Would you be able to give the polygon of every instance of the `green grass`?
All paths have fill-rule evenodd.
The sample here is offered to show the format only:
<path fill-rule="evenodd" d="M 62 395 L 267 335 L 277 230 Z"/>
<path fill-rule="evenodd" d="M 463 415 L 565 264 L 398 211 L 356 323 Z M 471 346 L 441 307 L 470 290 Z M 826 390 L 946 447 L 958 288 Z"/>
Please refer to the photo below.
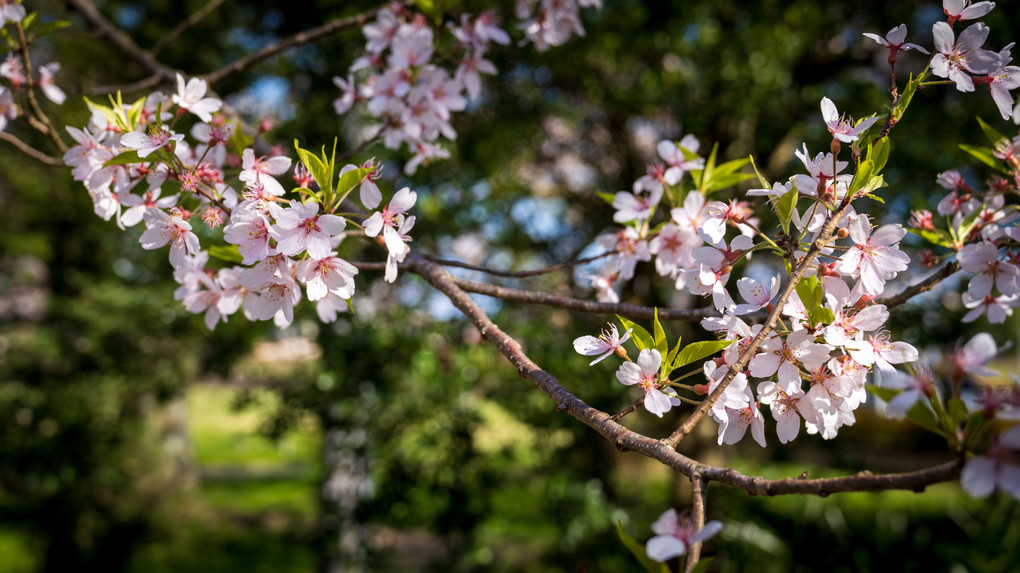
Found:
<path fill-rule="evenodd" d="M 319 457 L 319 431 L 310 420 L 277 441 L 258 434 L 261 423 L 277 405 L 276 397 L 268 391 L 256 391 L 252 393 L 255 403 L 238 412 L 234 407 L 241 393 L 239 389 L 227 386 L 207 385 L 194 385 L 187 392 L 187 401 L 189 412 L 189 429 L 195 449 L 195 461 L 203 468 L 240 465 L 248 468 L 261 469 L 298 464 L 314 463 Z"/>

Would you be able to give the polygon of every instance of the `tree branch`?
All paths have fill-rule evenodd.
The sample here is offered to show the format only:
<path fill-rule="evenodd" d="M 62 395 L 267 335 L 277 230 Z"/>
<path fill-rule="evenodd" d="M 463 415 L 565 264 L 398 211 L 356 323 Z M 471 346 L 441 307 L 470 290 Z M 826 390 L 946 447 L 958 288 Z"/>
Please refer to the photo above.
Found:
<path fill-rule="evenodd" d="M 172 83 L 176 81 L 177 71 L 159 62 L 151 53 L 141 49 L 132 38 L 103 16 L 91 0 L 66 0 L 69 6 L 80 14 L 87 23 L 105 37 L 114 48 L 127 58 L 133 61 L 152 75 L 142 82 L 151 82 L 153 86 L 161 81 Z"/>
<path fill-rule="evenodd" d="M 755 495 L 812 494 L 822 496 L 840 492 L 875 491 L 897 489 L 921 491 L 928 485 L 958 479 L 961 462 L 957 459 L 937 466 L 907 473 L 880 475 L 862 472 L 847 477 L 811 479 L 789 478 L 771 480 L 758 476 L 748 476 L 729 468 L 710 466 L 684 456 L 662 441 L 632 431 L 611 419 L 608 414 L 588 405 L 561 386 L 556 378 L 543 370 L 526 355 L 518 342 L 501 330 L 467 294 L 444 268 L 413 252 L 402 266 L 405 271 L 417 274 L 446 296 L 513 365 L 520 376 L 530 381 L 554 401 L 557 411 L 565 412 L 593 429 L 623 451 L 634 451 L 657 460 L 689 477 L 699 476 L 704 482 L 717 481 Z"/>
<path fill-rule="evenodd" d="M 597 260 L 598 260 L 614 253 L 611 251 L 594 256 L 582 259 L 560 263 L 546 267 L 537 269 L 514 271 L 506 271 L 479 266 L 457 261 L 444 259 L 428 255 L 424 255 L 430 260 L 444 266 L 462 268 L 480 272 L 495 276 L 514 278 L 524 278 L 542 275 L 569 268 Z"/>
<path fill-rule="evenodd" d="M 541 292 L 509 288 L 451 277 L 457 286 L 466 291 L 511 301 L 548 306 L 588 313 L 608 315 L 617 314 L 631 318 L 650 320 L 655 316 L 656 308 L 624 303 L 603 303 L 549 294 Z M 705 308 L 701 309 L 658 309 L 659 320 L 685 320 L 690 321 L 721 315 L 714 308 Z"/>
<path fill-rule="evenodd" d="M 10 143 L 27 155 L 45 164 L 53 166 L 63 166 L 64 162 L 59 158 L 50 156 L 43 152 L 30 146 L 18 137 L 4 131 L 0 131 L 0 139 Z"/>
<path fill-rule="evenodd" d="M 260 50 L 253 54 L 201 76 L 211 85 L 217 83 L 230 76 L 241 72 L 264 60 L 269 58 L 291 47 L 298 46 L 348 28 L 362 26 L 383 8 L 379 7 L 371 9 L 350 17 L 334 20 L 321 26 L 304 31 L 283 39 Z"/>
<path fill-rule="evenodd" d="M 902 304 L 917 295 L 930 290 L 941 281 L 949 277 L 960 269 L 958 261 L 954 260 L 947 263 L 937 271 L 922 281 L 905 289 L 896 295 L 874 301 L 878 304 L 882 304 L 891 309 Z"/>
<path fill-rule="evenodd" d="M 691 476 L 692 487 L 693 491 L 693 510 L 691 515 L 694 530 L 699 531 L 705 526 L 705 522 L 707 495 L 707 485 L 699 473 Z M 692 573 L 700 558 L 701 543 L 699 542 L 687 548 L 687 556 L 685 568 L 685 573 Z"/>
<path fill-rule="evenodd" d="M 181 22 L 161 38 L 154 47 L 150 50 L 150 54 L 155 57 L 167 46 L 175 40 L 186 30 L 196 24 L 222 4 L 225 0 L 210 0 L 207 4 L 195 12 L 186 19 Z"/>

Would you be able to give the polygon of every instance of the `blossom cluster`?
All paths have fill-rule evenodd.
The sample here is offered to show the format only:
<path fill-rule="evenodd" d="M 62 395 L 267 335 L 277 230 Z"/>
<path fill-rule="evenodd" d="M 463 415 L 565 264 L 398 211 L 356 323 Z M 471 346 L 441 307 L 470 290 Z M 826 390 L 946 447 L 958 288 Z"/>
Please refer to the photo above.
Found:
<path fill-rule="evenodd" d="M 302 298 L 302 288 L 323 322 L 333 322 L 354 294 L 356 267 L 337 255 L 349 220 L 335 213 L 348 192 L 358 185 L 362 205 L 369 211 L 379 205 L 383 196 L 375 182 L 382 167 L 369 160 L 364 166 L 345 165 L 338 176 L 350 186 L 340 196 L 323 191 L 333 187 L 333 170 L 312 175 L 305 164 L 295 167 L 292 174 L 300 198 L 288 198 L 283 178 L 292 172 L 292 159 L 275 152 L 259 157 L 252 147 L 242 147 L 244 139 L 219 112 L 223 102 L 208 95 L 205 81 L 178 76 L 178 91 L 169 97 L 158 91 L 132 105 L 109 107 L 92 104 L 91 122 L 82 129 L 67 127 L 76 144 L 63 157 L 92 197 L 96 214 L 125 228 L 144 223 L 146 229 L 138 239 L 143 249 L 167 248 L 179 287 L 174 295 L 190 312 L 203 313 L 210 329 L 241 308 L 249 320 L 272 320 L 282 328 L 293 322 L 293 308 Z M 367 237 L 381 236 L 388 252 L 385 280 L 396 280 L 396 265 L 406 258 L 414 217 L 405 216 L 416 200 L 416 194 L 405 187 L 380 211 L 364 216 L 363 225 Z M 237 249 L 203 250 L 193 220 L 199 218 L 210 230 L 222 227 L 222 240 Z M 174 128 L 188 113 L 198 118 L 189 131 L 191 141 Z M 236 265 L 211 266 L 210 253 Z M 319 183 L 318 193 L 309 188 Z"/>
<path fill-rule="evenodd" d="M 763 328 L 747 318 L 762 309 L 771 312 L 782 283 L 780 276 L 730 279 L 735 267 L 756 252 L 777 255 L 788 270 L 797 265 L 826 227 L 832 237 L 818 252 L 798 284 L 777 310 L 781 327 L 769 332 L 750 358 L 744 371 L 736 372 L 710 411 L 719 426 L 718 443 L 735 444 L 750 428 L 755 441 L 765 446 L 763 404 L 769 406 L 781 443 L 795 439 L 803 425 L 808 433 L 832 439 L 840 427 L 855 423 L 854 411 L 868 398 L 865 386 L 869 372 L 880 371 L 893 381 L 908 375 L 896 369 L 917 360 L 919 353 L 911 344 L 893 340 L 885 327 L 890 309 L 877 301 L 886 291 L 886 284 L 908 269 L 910 258 L 900 247 L 909 230 L 899 223 L 880 225 L 857 204 L 884 185 L 871 147 L 879 145 L 876 115 L 857 121 L 840 113 L 829 98 L 821 99 L 822 118 L 832 137 L 831 151 L 812 155 L 805 144 L 796 154 L 805 171 L 786 180 L 747 191 L 748 200 L 713 201 L 709 195 L 719 188 L 740 181 L 741 160 L 716 166 L 714 151 L 707 159 L 699 154 L 700 143 L 691 136 L 658 144 L 658 159 L 629 191 L 617 192 L 612 200 L 619 229 L 598 237 L 596 243 L 608 252 L 602 267 L 589 277 L 600 301 L 619 301 L 612 283 L 633 278 L 638 263 L 654 261 L 655 272 L 693 295 L 708 297 L 720 315 L 702 320 L 703 328 L 732 343 L 720 357 L 703 363 L 708 385 L 692 387 L 695 393 L 712 393 Z M 991 323 L 1002 322 L 1019 300 L 1017 208 L 1004 200 L 1020 186 L 1020 164 L 1014 152 L 1020 138 L 998 140 L 993 154 L 1014 180 L 996 179 L 985 193 L 974 193 L 955 171 L 938 177 L 943 186 L 952 181 L 951 193 L 937 207 L 946 218 L 949 230 L 935 230 L 930 213 L 914 216 L 927 238 L 942 238 L 963 270 L 974 273 L 964 297 L 968 322 L 985 313 Z M 643 387 L 645 408 L 659 416 L 681 401 L 657 350 L 643 349 L 636 362 L 623 363 L 616 376 L 621 383 Z M 959 69 L 978 74 L 1011 73 L 1007 51 L 982 55 L 974 32 L 962 34 L 963 50 L 952 62 L 976 61 Z M 779 215 L 782 227 L 773 239 L 761 232 L 750 201 L 763 197 Z M 882 38 L 869 35 L 895 52 L 921 46 L 905 43 L 906 29 L 901 25 Z M 936 25 L 936 47 L 931 66 L 937 76 L 952 44 L 938 39 L 945 22 Z M 839 158 L 840 143 L 852 144 L 856 155 L 865 152 L 872 172 L 861 174 L 861 158 L 852 163 Z M 957 20 L 980 16 L 979 10 L 959 10 L 949 1 L 946 15 Z M 668 209 L 665 221 L 656 212 Z"/>
<path fill-rule="evenodd" d="M 452 113 L 464 111 L 470 102 L 478 100 L 481 94 L 481 74 L 497 74 L 497 68 L 485 55 L 493 44 L 508 45 L 512 39 L 499 25 L 499 18 L 493 10 L 476 15 L 462 14 L 459 25 L 449 25 L 446 30 L 434 30 L 425 16 L 397 3 L 379 11 L 375 21 L 363 27 L 362 31 L 367 41 L 364 55 L 353 62 L 346 77 L 334 77 L 334 83 L 342 93 L 333 103 L 337 114 L 347 114 L 359 102 L 364 102 L 368 114 L 382 121 L 377 135 L 389 149 L 399 149 L 406 145 L 413 155 L 403 168 L 407 174 L 414 174 L 420 165 L 450 156 L 450 152 L 441 145 L 440 137 L 453 141 L 457 135 L 451 124 Z M 532 42 L 540 51 L 564 43 L 574 33 L 583 34 L 578 12 L 579 3 L 572 0 L 519 0 L 515 7 L 526 35 L 525 42 Z M 451 50 L 456 66 L 444 67 L 445 54 L 438 53 L 439 36 L 447 32 L 456 43 Z M 580 5 L 599 6 L 598 0 L 581 0 Z"/>

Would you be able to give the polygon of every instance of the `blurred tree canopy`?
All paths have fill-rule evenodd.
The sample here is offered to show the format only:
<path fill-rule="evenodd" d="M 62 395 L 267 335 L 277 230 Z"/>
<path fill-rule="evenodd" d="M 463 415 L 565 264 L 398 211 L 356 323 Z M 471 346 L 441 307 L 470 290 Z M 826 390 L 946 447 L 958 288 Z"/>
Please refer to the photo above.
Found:
<path fill-rule="evenodd" d="M 515 372 L 421 282 L 406 278 L 393 290 L 360 275 L 354 314 L 328 326 L 315 326 L 308 307 L 287 334 L 236 317 L 212 333 L 176 303 L 165 253 L 140 250 L 137 229 L 122 232 L 93 216 L 90 199 L 64 170 L 41 166 L 5 145 L 0 166 L 0 202 L 7 216 L 0 233 L 0 519 L 36 535 L 48 572 L 86 566 L 110 572 L 128 567 L 132 549 L 154 531 L 174 528 L 163 509 L 181 494 L 181 480 L 151 419 L 202 376 L 232 376 L 234 363 L 261 337 L 312 336 L 324 353 L 310 368 L 294 373 L 249 372 L 284 398 L 267 427 L 270 434 L 284 433 L 303 411 L 317 416 L 326 438 L 364 462 L 365 488 L 341 518 L 334 499 L 323 496 L 321 554 L 332 555 L 342 528 L 370 524 L 425 531 L 443 541 L 431 563 L 435 570 L 578 570 L 625 570 L 634 564 L 614 540 L 617 519 L 640 538 L 661 509 L 678 498 L 672 475 L 637 464 L 621 469 L 618 454 L 515 377 Z M 885 51 L 860 35 L 907 23 L 912 41 L 927 45 L 942 7 L 932 2 L 680 1 L 649 3 L 607 0 L 601 11 L 584 10 L 586 35 L 545 53 L 512 45 L 489 54 L 501 73 L 486 80 L 482 101 L 458 119 L 454 156 L 405 178 L 398 167 L 404 157 L 374 145 L 366 151 L 387 163 L 384 177 L 392 188 L 410 184 L 420 194 L 415 249 L 448 257 L 478 251 L 481 263 L 501 267 L 547 264 L 577 257 L 611 221 L 612 211 L 594 193 L 626 190 L 645 168 L 659 139 L 692 133 L 727 159 L 752 155 L 773 181 L 793 174 L 793 151 L 805 140 L 814 154 L 827 142 L 817 103 L 826 94 L 856 117 L 881 112 L 888 102 Z M 333 113 L 333 75 L 342 75 L 364 47 L 362 34 L 352 29 L 285 52 L 213 87 L 252 124 L 268 116 L 277 123 L 258 143 L 289 148 L 294 137 L 313 149 L 339 136 L 345 149 L 355 146 L 367 123 Z M 955 145 L 981 138 L 975 115 L 999 121 L 988 94 L 925 89 L 893 134 L 886 209 L 894 217 L 929 204 L 937 172 L 960 165 L 975 183 L 985 176 Z M 368 1 L 226 2 L 161 51 L 160 61 L 189 75 L 209 72 L 290 34 L 378 5 Z M 620 409 L 633 398 L 612 385 L 609 370 L 591 370 L 570 350 L 569 339 L 598 329 L 604 318 L 489 303 L 487 307 L 546 366 L 597 408 Z M 35 58 L 63 64 L 57 81 L 71 96 L 54 114 L 57 124 L 83 125 L 88 114 L 80 96 L 95 87 L 127 84 L 146 75 L 58 2 L 38 2 L 45 19 L 69 18 L 75 25 L 38 46 Z M 102 12 L 146 49 L 205 1 L 96 2 Z M 959 305 L 947 313 L 908 308 L 900 325 L 920 344 L 951 344 L 961 333 Z M 783 570 L 814 562 L 798 550 L 818 539 L 792 536 L 773 550 L 724 538 L 719 547 L 736 561 L 769 557 Z M 775 531 L 806 530 L 811 522 L 834 537 L 842 534 L 828 505 L 816 515 L 775 518 Z M 653 284 L 647 270 L 623 296 L 658 305 L 690 303 Z M 990 13 L 991 45 L 1003 46 L 1020 26 L 1015 9 Z M 841 467 L 856 469 L 865 457 L 856 446 L 820 455 L 824 446 L 808 441 L 807 449 Z M 559 291 L 575 284 L 569 274 L 520 281 L 535 290 Z M 951 521 L 943 516 L 919 527 L 934 541 Z M 925 64 L 913 52 L 901 55 L 900 75 Z M 448 14 L 486 9 L 492 3 L 467 0 Z M 534 531 L 502 516 L 531 511 Z M 505 24 L 513 21 L 511 1 L 497 4 Z M 914 436 L 916 449 L 935 452 L 940 445 Z M 935 555 L 964 563 L 976 553 L 961 552 Z M 47 143 L 23 128 L 17 133 L 41 149 Z M 871 513 L 842 527 L 867 529 Z M 887 534 L 900 541 L 912 537 L 892 524 Z M 700 335 L 688 326 L 672 326 L 688 340 Z M 394 566 L 382 556 L 367 555 L 369 565 Z M 747 508 L 747 524 L 763 508 Z M 860 568 L 882 567 L 861 557 Z M 982 570 L 1008 570 L 995 561 Z"/>

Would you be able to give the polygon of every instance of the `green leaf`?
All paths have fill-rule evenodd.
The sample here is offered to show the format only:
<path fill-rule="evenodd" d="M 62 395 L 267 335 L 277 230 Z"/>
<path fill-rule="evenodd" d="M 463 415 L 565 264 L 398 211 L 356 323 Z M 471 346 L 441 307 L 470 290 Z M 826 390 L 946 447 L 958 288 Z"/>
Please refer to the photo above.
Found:
<path fill-rule="evenodd" d="M 976 118 L 983 132 L 993 146 L 997 145 L 1003 139 L 1008 139 L 1007 137 L 988 124 L 979 116 Z"/>
<path fill-rule="evenodd" d="M 360 183 L 371 171 L 371 170 L 363 168 L 354 168 L 340 176 L 336 189 L 338 194 L 342 195 L 347 193 Z"/>
<path fill-rule="evenodd" d="M 701 360 L 715 354 L 733 344 L 736 340 L 720 340 L 718 341 L 705 341 L 695 342 L 686 346 L 675 358 L 671 368 L 673 370 Z"/>
<path fill-rule="evenodd" d="M 681 346 L 682 337 L 677 340 L 675 345 L 666 358 L 664 363 L 670 367 L 664 371 L 665 375 L 672 371 L 675 367 L 673 365 L 680 350 Z"/>
<path fill-rule="evenodd" d="M 655 348 L 653 337 L 641 326 L 616 314 L 617 318 L 624 327 L 624 330 L 633 329 L 631 340 L 634 340 L 636 346 L 641 350 Z"/>
<path fill-rule="evenodd" d="M 907 227 L 906 230 L 932 244 L 944 247 L 948 249 L 952 249 L 952 240 L 947 232 L 939 229 L 931 230 L 911 228 Z"/>
<path fill-rule="evenodd" d="M 119 154 L 104 163 L 104 167 L 116 165 L 125 165 L 145 162 L 149 161 L 139 157 L 137 150 L 131 150 Z"/>
<path fill-rule="evenodd" d="M 945 435 L 939 426 L 934 414 L 924 401 L 919 400 L 907 411 L 907 418 L 913 421 L 919 425 L 932 432 L 941 435 Z"/>
<path fill-rule="evenodd" d="M 313 153 L 300 147 L 296 138 L 293 143 L 300 159 L 318 185 L 320 189 L 329 194 L 332 190 L 332 174 L 328 169 L 328 164 Z"/>
<path fill-rule="evenodd" d="M 742 173 L 719 174 L 718 169 L 708 184 L 706 193 L 710 194 L 738 184 L 754 177 L 754 174 Z"/>
<path fill-rule="evenodd" d="M 660 355 L 665 356 L 668 352 L 668 344 L 664 330 L 657 316 L 657 309 L 655 307 L 653 319 L 654 319 L 653 326 L 654 337 L 653 341 L 656 350 L 660 351 Z"/>
<path fill-rule="evenodd" d="M 965 144 L 960 144 L 959 148 L 970 154 L 983 163 L 1001 172 L 1005 172 L 1005 170 L 1002 166 L 1000 160 L 994 156 L 994 151 L 990 148 Z"/>
<path fill-rule="evenodd" d="M 9 49 L 13 51 L 18 49 L 19 43 L 15 40 L 13 38 L 5 27 L 0 27 L 0 34 L 6 42 Z"/>
<path fill-rule="evenodd" d="M 669 573 L 668 567 L 663 563 L 657 562 L 648 557 L 645 546 L 638 542 L 625 532 L 621 521 L 618 521 L 617 526 L 618 537 L 624 545 L 634 556 L 641 564 L 644 569 L 650 573 Z"/>
<path fill-rule="evenodd" d="M 982 208 L 976 209 L 972 214 L 967 216 L 961 221 L 960 225 L 956 230 L 956 237 L 961 241 L 966 242 L 971 233 L 980 220 L 980 216 L 983 210 L 983 205 Z"/>
<path fill-rule="evenodd" d="M 866 159 L 859 164 L 850 188 L 849 194 L 854 197 L 858 191 L 859 191 L 871 182 L 874 171 L 874 164 L 870 159 Z"/>
<path fill-rule="evenodd" d="M 138 124 L 142 116 L 144 110 L 145 98 L 143 97 L 134 102 L 129 109 L 127 115 L 127 122 L 132 131 Z"/>
<path fill-rule="evenodd" d="M 71 22 L 64 20 L 59 20 L 57 21 L 53 21 L 41 24 L 36 31 L 34 35 L 36 39 L 43 37 L 59 30 L 70 26 Z"/>
<path fill-rule="evenodd" d="M 873 172 L 877 174 L 883 170 L 888 160 L 891 145 L 889 137 L 884 137 L 874 142 L 868 157 L 874 164 Z"/>
<path fill-rule="evenodd" d="M 780 220 L 784 233 L 788 233 L 793 212 L 796 207 L 797 202 L 799 198 L 799 192 L 794 184 L 790 189 L 776 200 L 775 204 L 775 208 Z"/>
<path fill-rule="evenodd" d="M 753 156 L 749 156 L 749 160 L 760 183 L 764 189 L 771 189 L 772 185 L 768 182 L 760 172 L 755 163 Z"/>
<path fill-rule="evenodd" d="M 242 264 L 243 258 L 239 252 L 239 248 L 238 245 L 231 244 L 227 245 L 218 245 L 210 246 L 207 250 L 210 256 L 231 263 L 238 264 Z"/>
<path fill-rule="evenodd" d="M 32 28 L 38 24 L 39 11 L 32 11 L 25 16 L 21 21 L 21 27 L 28 32 L 28 36 L 32 38 Z"/>
<path fill-rule="evenodd" d="M 614 204 L 615 198 L 615 194 L 611 193 L 603 192 L 597 192 L 596 195 L 610 205 Z"/>
<path fill-rule="evenodd" d="M 960 425 L 961 422 L 967 417 L 969 413 L 965 404 L 961 399 L 953 398 L 947 402 L 947 407 L 950 418 L 951 426 L 954 428 Z"/>
<path fill-rule="evenodd" d="M 716 176 L 734 174 L 743 167 L 748 164 L 750 160 L 745 158 L 735 159 L 724 163 L 716 167 L 714 171 Z M 747 175 L 754 176 L 749 174 L 742 174 Z"/>
<path fill-rule="evenodd" d="M 865 387 L 867 391 L 887 403 L 900 394 L 903 390 L 877 386 L 868 383 Z"/>
<path fill-rule="evenodd" d="M 902 117 L 920 85 L 929 73 L 926 70 L 914 78 L 912 73 L 910 78 L 895 106 L 892 111 L 892 115 L 894 123 L 899 121 Z"/>

